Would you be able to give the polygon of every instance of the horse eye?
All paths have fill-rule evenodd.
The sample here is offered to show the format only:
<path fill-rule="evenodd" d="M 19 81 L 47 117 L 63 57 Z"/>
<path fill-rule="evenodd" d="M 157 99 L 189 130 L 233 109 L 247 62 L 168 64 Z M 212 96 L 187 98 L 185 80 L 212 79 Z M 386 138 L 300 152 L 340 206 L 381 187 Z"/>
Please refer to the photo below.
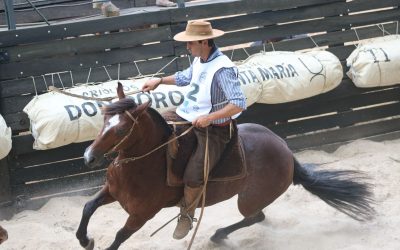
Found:
<path fill-rule="evenodd" d="M 117 130 L 116 128 L 116 135 L 118 136 L 122 136 L 126 135 L 127 132 L 128 131 L 122 128 L 118 128 Z"/>

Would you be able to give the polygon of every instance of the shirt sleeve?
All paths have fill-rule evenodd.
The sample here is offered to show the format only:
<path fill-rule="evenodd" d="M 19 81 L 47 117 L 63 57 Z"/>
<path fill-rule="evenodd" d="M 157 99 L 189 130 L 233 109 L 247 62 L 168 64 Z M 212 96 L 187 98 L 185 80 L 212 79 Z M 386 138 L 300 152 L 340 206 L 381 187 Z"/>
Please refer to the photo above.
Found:
<path fill-rule="evenodd" d="M 237 106 L 243 109 L 244 111 L 246 108 L 246 99 L 243 92 L 240 87 L 240 83 L 237 76 L 236 72 L 234 68 L 221 68 L 216 72 L 214 76 L 216 81 L 219 83 L 219 86 L 222 90 L 223 91 L 228 102 Z"/>
<path fill-rule="evenodd" d="M 192 76 L 193 64 L 191 64 L 191 66 L 185 70 L 176 72 L 174 76 L 175 76 L 175 81 L 177 86 L 185 86 L 190 84 Z"/>

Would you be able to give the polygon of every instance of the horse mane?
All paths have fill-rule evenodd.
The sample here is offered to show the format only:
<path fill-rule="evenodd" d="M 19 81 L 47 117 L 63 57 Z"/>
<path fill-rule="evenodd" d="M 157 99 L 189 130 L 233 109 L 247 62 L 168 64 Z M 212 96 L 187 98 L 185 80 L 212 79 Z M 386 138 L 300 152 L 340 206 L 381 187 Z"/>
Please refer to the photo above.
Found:
<path fill-rule="evenodd" d="M 108 115 L 113 115 L 122 113 L 130 109 L 135 108 L 138 106 L 135 102 L 134 99 L 129 98 L 125 98 L 113 103 L 112 103 L 106 106 L 101 110 L 103 110 L 103 114 Z M 159 112 L 154 109 L 150 107 L 147 110 L 147 111 L 154 121 L 161 125 L 165 132 L 167 136 L 171 135 L 172 134 L 172 130 L 165 120 L 160 114 Z"/>
<path fill-rule="evenodd" d="M 171 128 L 166 121 L 159 112 L 154 109 L 150 107 L 147 110 L 148 112 L 155 122 L 158 122 L 162 127 L 167 136 L 170 136 L 172 134 L 172 130 Z"/>
<path fill-rule="evenodd" d="M 133 99 L 129 98 L 125 98 L 113 103 L 107 105 L 102 109 L 102 113 L 106 115 L 113 115 L 122 113 L 132 108 L 136 108 L 137 106 L 137 105 Z"/>

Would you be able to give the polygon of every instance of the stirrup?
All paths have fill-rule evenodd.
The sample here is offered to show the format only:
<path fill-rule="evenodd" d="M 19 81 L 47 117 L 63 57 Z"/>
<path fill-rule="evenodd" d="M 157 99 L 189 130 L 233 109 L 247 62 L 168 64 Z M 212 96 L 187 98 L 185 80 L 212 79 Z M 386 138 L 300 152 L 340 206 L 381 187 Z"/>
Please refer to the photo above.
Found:
<path fill-rule="evenodd" d="M 190 229 L 194 228 L 193 227 L 193 222 L 197 222 L 198 221 L 197 218 L 191 217 L 187 212 L 186 214 L 180 213 L 178 217 L 178 222 L 180 221 L 182 217 L 187 217 L 189 220 L 191 225 Z"/>

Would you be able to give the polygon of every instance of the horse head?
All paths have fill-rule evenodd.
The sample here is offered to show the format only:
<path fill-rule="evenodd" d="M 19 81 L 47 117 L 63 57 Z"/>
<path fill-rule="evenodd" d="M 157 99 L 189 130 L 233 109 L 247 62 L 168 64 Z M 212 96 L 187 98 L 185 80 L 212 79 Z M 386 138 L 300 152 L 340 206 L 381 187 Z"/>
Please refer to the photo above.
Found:
<path fill-rule="evenodd" d="M 103 108 L 102 111 L 104 115 L 104 123 L 102 128 L 96 139 L 93 142 L 85 151 L 84 158 L 85 165 L 91 168 L 102 166 L 108 162 L 107 158 L 111 155 L 123 150 L 133 144 L 140 137 L 140 133 L 135 133 L 139 126 L 138 126 L 141 114 L 149 107 L 150 102 L 139 105 L 137 105 L 133 99 L 126 98 L 123 89 L 122 84 L 118 83 L 117 91 L 119 100 Z"/>

